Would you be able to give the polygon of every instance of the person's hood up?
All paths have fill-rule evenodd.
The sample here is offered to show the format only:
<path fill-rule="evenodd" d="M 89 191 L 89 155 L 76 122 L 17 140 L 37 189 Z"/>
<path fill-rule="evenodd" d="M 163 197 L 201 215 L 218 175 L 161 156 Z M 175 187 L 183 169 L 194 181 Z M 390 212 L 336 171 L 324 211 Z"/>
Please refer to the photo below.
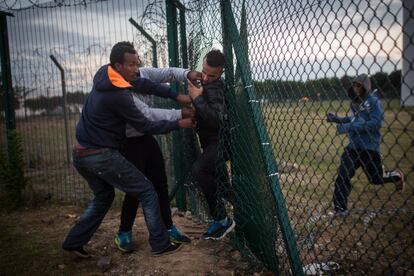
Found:
<path fill-rule="evenodd" d="M 126 80 L 115 70 L 109 65 L 105 65 L 100 68 L 95 75 L 93 81 L 95 89 L 100 92 L 111 91 L 121 90 L 128 89 L 132 87 L 132 85 Z"/>
<path fill-rule="evenodd" d="M 358 96 L 356 96 L 354 92 L 352 86 L 348 91 L 348 95 L 353 102 L 355 102 L 359 103 L 365 100 L 368 96 L 371 91 L 371 82 L 368 75 L 366 74 L 362 74 L 357 76 L 352 80 L 352 83 L 356 83 L 360 84 L 364 88 L 364 92 L 362 95 Z"/>

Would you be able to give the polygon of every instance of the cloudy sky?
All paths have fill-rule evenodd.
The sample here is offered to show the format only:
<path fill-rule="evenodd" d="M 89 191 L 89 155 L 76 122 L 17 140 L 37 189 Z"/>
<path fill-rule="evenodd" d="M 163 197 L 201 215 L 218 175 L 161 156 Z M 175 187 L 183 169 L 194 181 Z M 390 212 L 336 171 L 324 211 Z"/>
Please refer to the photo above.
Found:
<path fill-rule="evenodd" d="M 402 12 L 400 0 L 288 0 L 255 1 L 246 1 L 249 57 L 252 67 L 254 79 L 278 79 L 303 80 L 334 76 L 353 75 L 357 73 L 374 73 L 380 71 L 390 72 L 401 68 L 402 36 Z M 153 23 L 162 20 L 163 13 L 159 8 L 165 0 L 140 0 L 100 1 L 96 0 L 46 1 L 39 0 L 31 2 L 39 3 L 43 8 L 30 8 L 30 1 L 0 0 L 0 6 L 3 10 L 13 8 L 14 18 L 8 19 L 12 60 L 13 82 L 16 85 L 38 88 L 36 93 L 60 94 L 60 74 L 49 58 L 50 54 L 54 54 L 66 70 L 68 91 L 82 90 L 89 92 L 93 75 L 99 66 L 108 62 L 111 45 L 120 40 L 142 41 L 142 37 L 127 20 L 131 17 L 141 23 L 148 32 L 154 35 L 165 36 L 165 31 L 156 27 Z M 204 27 L 205 39 L 214 40 L 213 45 L 217 45 L 217 41 L 221 41 L 221 28 L 217 21 L 219 14 L 218 0 L 207 3 L 200 20 Z M 149 11 L 155 21 L 148 20 L 140 21 L 146 6 L 153 2 L 157 3 Z M 232 1 L 237 21 L 240 22 L 241 1 Z M 140 54 L 149 57 L 149 43 L 138 46 Z M 57 3 L 62 3 L 68 6 L 44 8 Z M 186 5 L 196 7 L 195 2 L 183 1 Z M 149 65 L 152 60 L 144 60 Z"/>
<path fill-rule="evenodd" d="M 402 5 L 400 0 L 371 0 L 367 1 L 351 0 L 311 0 L 307 1 L 269 1 L 259 14 L 249 17 L 250 35 L 249 51 L 251 59 L 257 78 L 271 78 L 274 73 L 289 79 L 310 79 L 327 76 L 362 73 L 374 73 L 380 71 L 390 72 L 401 68 L 402 42 Z M 253 9 L 258 6 L 253 5 Z"/>
<path fill-rule="evenodd" d="M 52 53 L 65 69 L 68 91 L 82 90 L 86 92 L 91 89 L 91 80 L 96 70 L 102 65 L 109 63 L 109 53 L 112 45 L 119 41 L 137 41 L 139 33 L 128 21 L 130 17 L 141 23 L 140 18 L 148 1 L 125 0 L 121 1 L 108 1 L 88 3 L 87 5 L 77 5 L 66 7 L 43 8 L 49 3 L 42 3 L 42 8 L 32 8 L 12 11 L 15 17 L 10 17 L 8 21 L 13 77 L 13 85 L 36 87 L 38 93 L 43 94 L 47 91 L 51 95 L 60 93 L 60 74 L 49 57 Z M 136 47 L 141 50 L 149 51 L 149 47 Z M 82 2 L 75 0 L 71 3 Z"/>

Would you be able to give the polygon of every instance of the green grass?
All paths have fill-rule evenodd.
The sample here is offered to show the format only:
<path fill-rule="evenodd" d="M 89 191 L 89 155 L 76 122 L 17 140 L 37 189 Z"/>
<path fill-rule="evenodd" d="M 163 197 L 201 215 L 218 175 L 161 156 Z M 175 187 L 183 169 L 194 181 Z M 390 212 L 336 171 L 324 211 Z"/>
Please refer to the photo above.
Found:
<path fill-rule="evenodd" d="M 330 112 L 345 115 L 350 102 L 331 101 L 302 103 L 290 102 L 263 105 L 262 112 L 276 159 L 298 164 L 300 169 L 280 174 L 280 183 L 286 202 L 292 227 L 299 240 L 311 232 L 316 235 L 316 241 L 327 246 L 324 252 L 320 252 L 299 248 L 304 260 L 314 260 L 318 254 L 333 254 L 339 248 L 352 250 L 354 240 L 363 239 L 373 231 L 377 246 L 367 250 L 370 254 L 382 250 L 382 244 L 398 241 L 399 236 L 406 237 L 413 224 L 408 218 L 414 213 L 413 194 L 413 177 L 414 149 L 412 145 L 414 138 L 414 108 L 400 108 L 398 101 L 383 101 L 385 109 L 385 122 L 381 130 L 383 137 L 381 148 L 386 169 L 401 168 L 406 174 L 407 189 L 403 194 L 395 193 L 393 185 L 378 186 L 370 185 L 360 169 L 353 181 L 353 190 L 349 199 L 349 209 L 364 210 L 347 220 L 336 222 L 327 227 L 322 219 L 313 226 L 307 226 L 308 218 L 322 211 L 329 206 L 332 197 L 333 187 L 341 154 L 348 141 L 346 135 L 337 136 L 335 126 L 326 122 L 325 113 Z M 23 121 L 17 121 L 18 131 L 23 135 L 27 166 L 26 174 L 32 187 L 45 193 L 52 193 L 55 199 L 77 203 L 86 201 L 92 196 L 85 182 L 70 165 L 66 163 L 66 153 L 63 120 L 58 117 L 38 117 Z M 18 244 L 15 254 L 20 251 L 26 252 L 21 256 L 31 259 L 42 259 L 43 252 L 32 244 L 18 228 L 2 228 L 0 233 L 12 240 L 22 240 Z M 369 211 L 384 211 L 376 224 L 365 229 L 360 219 Z M 406 252 L 412 252 L 412 239 L 409 249 L 398 246 L 388 246 L 385 250 L 391 250 L 394 257 L 400 254 L 406 258 Z M 345 237 L 343 243 L 328 242 L 340 233 L 351 232 L 358 228 L 358 233 Z M 246 156 L 241 151 L 240 157 L 247 169 L 252 162 L 256 162 L 254 156 Z M 77 119 L 73 116 L 70 120 L 70 145 L 74 140 L 74 132 Z M 247 147 L 252 148 L 251 141 L 240 141 L 240 148 Z M 15 269 L 18 275 L 24 268 L 15 268 L 11 265 L 6 269 Z M 404 213 L 386 213 L 397 209 Z M 7 261 L 13 263 L 9 256 L 3 256 Z M 404 227 L 397 223 L 404 220 Z M 117 193 L 118 202 L 122 195 Z"/>
<path fill-rule="evenodd" d="M 275 156 L 279 159 L 297 163 L 320 173 L 330 175 L 335 174 L 343 149 L 348 143 L 347 135 L 337 135 L 335 125 L 325 121 L 325 113 L 330 112 L 345 115 L 345 107 L 350 103 L 334 101 L 336 102 L 308 103 L 295 103 L 266 105 L 263 109 L 263 114 L 273 146 Z M 414 109 L 398 109 L 396 100 L 389 102 L 385 102 L 385 121 L 381 130 L 383 138 L 381 149 L 384 159 L 385 169 L 391 169 L 398 167 L 407 173 L 407 182 L 412 182 L 412 169 L 414 150 L 411 144 L 414 139 L 414 124 L 412 119 L 414 115 Z"/>

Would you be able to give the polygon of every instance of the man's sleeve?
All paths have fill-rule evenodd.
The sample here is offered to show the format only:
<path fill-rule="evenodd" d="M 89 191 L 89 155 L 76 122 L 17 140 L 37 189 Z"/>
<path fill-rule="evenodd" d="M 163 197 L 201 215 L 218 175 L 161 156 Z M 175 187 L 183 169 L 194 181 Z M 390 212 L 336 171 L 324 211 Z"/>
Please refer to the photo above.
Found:
<path fill-rule="evenodd" d="M 185 69 L 173 67 L 167 68 L 158 68 L 146 67 L 144 68 L 140 68 L 140 73 L 141 77 L 149 79 L 154 82 L 159 83 L 183 82 L 182 83 L 186 82 L 187 76 L 187 75 L 190 71 L 189 69 Z"/>
<path fill-rule="evenodd" d="M 133 96 L 134 103 L 137 108 L 137 109 L 141 111 L 145 117 L 151 121 L 156 121 L 163 120 L 174 121 L 178 120 L 183 118 L 182 117 L 181 110 L 169 109 L 152 108 L 135 96 Z"/>
<path fill-rule="evenodd" d="M 337 126 L 338 133 L 345 133 L 353 131 L 356 132 L 368 132 L 377 129 L 381 128 L 383 119 L 383 108 L 381 102 L 378 98 L 374 98 L 370 103 L 371 109 L 369 115 L 369 119 L 365 121 L 361 120 L 351 122 L 343 124 Z"/>
<path fill-rule="evenodd" d="M 165 120 L 157 121 L 152 121 L 146 118 L 142 112 L 137 108 L 134 102 L 132 94 L 125 92 L 120 92 L 114 105 L 115 111 L 118 115 L 124 119 L 126 123 L 127 123 L 138 131 L 145 134 L 163 134 L 168 133 L 179 128 L 178 121 L 169 121 Z"/>
<path fill-rule="evenodd" d="M 336 122 L 340 124 L 350 123 L 352 119 L 353 118 L 348 116 L 344 117 L 338 117 L 337 115 L 336 120 Z"/>
<path fill-rule="evenodd" d="M 135 80 L 131 82 L 131 83 L 133 87 L 133 91 L 136 93 L 144 94 L 153 95 L 165 98 L 170 98 L 174 100 L 176 100 L 178 93 L 172 90 L 167 86 L 159 84 L 161 83 L 156 83 L 148 79 L 141 77 L 140 77 Z"/>

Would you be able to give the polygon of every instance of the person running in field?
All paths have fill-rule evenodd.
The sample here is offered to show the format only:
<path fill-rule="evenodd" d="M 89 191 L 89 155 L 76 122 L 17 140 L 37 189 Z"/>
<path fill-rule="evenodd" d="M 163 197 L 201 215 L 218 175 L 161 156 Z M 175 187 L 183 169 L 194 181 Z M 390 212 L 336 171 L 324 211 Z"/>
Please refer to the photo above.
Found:
<path fill-rule="evenodd" d="M 352 87 L 348 90 L 348 94 L 351 100 L 350 107 L 352 115 L 348 117 L 339 117 L 331 113 L 327 113 L 327 122 L 332 122 L 337 124 L 337 134 L 347 134 L 350 142 L 343 152 L 337 178 L 336 177 L 333 199 L 334 208 L 333 215 L 343 215 L 347 214 L 347 200 L 352 188 L 351 184 L 351 180 L 358 168 L 362 167 L 370 183 L 378 185 L 382 185 L 385 183 L 394 183 L 398 191 L 403 191 L 405 183 L 403 173 L 398 169 L 391 171 L 384 171 L 380 150 L 381 136 L 380 129 L 384 120 L 384 111 L 380 99 L 371 93 L 371 82 L 367 74 L 361 74 L 354 79 L 352 83 Z"/>

